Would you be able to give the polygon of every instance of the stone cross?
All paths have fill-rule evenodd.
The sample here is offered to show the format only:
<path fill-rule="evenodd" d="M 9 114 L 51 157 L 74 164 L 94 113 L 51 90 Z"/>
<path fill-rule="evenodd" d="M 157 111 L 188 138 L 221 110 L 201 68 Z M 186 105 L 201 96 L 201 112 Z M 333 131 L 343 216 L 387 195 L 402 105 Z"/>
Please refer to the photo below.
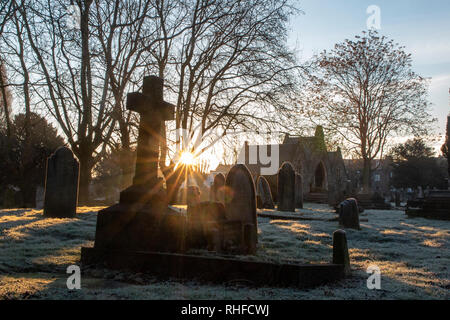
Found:
<path fill-rule="evenodd" d="M 133 184 L 149 188 L 155 186 L 158 182 L 159 149 L 162 137 L 161 132 L 162 121 L 174 120 L 174 116 L 175 106 L 163 100 L 163 79 L 155 76 L 144 77 L 142 93 L 136 92 L 128 94 L 126 108 L 129 110 L 134 111 L 140 114 L 140 120 L 135 173 Z"/>

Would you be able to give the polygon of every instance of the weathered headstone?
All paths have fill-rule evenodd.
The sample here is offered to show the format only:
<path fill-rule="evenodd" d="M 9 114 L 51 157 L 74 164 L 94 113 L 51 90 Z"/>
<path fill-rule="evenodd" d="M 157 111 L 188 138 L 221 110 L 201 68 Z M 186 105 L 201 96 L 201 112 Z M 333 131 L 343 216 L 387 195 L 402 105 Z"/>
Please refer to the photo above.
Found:
<path fill-rule="evenodd" d="M 210 200 L 213 201 L 220 202 L 224 202 L 225 193 L 224 192 L 225 181 L 225 177 L 222 173 L 218 173 L 220 174 L 215 175 L 213 183 L 210 190 Z"/>
<path fill-rule="evenodd" d="M 344 228 L 348 228 L 360 230 L 359 215 L 359 211 L 357 201 L 356 199 L 351 198 L 346 200 L 340 203 L 339 210 L 339 222 L 340 226 Z"/>
<path fill-rule="evenodd" d="M 260 200 L 260 204 L 257 208 L 264 209 L 273 209 L 275 208 L 274 204 L 270 187 L 268 182 L 265 177 L 261 176 L 258 178 L 257 187 L 257 194 Z"/>
<path fill-rule="evenodd" d="M 345 275 L 349 275 L 351 271 L 350 265 L 350 261 L 347 242 L 346 236 L 346 232 L 343 230 L 338 230 L 333 233 L 333 264 L 339 264 L 344 265 Z"/>
<path fill-rule="evenodd" d="M 231 232 L 230 239 L 224 239 L 225 243 L 230 240 L 236 244 L 245 253 L 254 253 L 257 241 L 257 223 L 256 200 L 256 192 L 252 176 L 246 166 L 242 164 L 237 164 L 231 169 L 227 175 L 225 184 L 228 191 L 226 195 L 225 204 L 225 214 L 228 222 L 237 222 L 234 227 L 236 232 Z M 228 237 L 225 233 L 224 237 Z"/>
<path fill-rule="evenodd" d="M 35 201 L 35 208 L 38 209 L 43 209 L 44 207 L 44 203 L 45 189 L 41 186 L 37 186 L 36 190 Z"/>
<path fill-rule="evenodd" d="M 278 172 L 278 185 L 277 189 L 278 197 L 278 210 L 281 211 L 291 212 L 295 212 L 295 202 L 296 198 L 295 193 L 295 172 L 291 163 L 287 162 L 283 163 Z"/>
<path fill-rule="evenodd" d="M 400 200 L 401 197 L 400 192 L 396 190 L 394 195 L 395 197 L 395 205 L 396 207 L 400 207 L 401 205 L 401 200 L 400 202 L 401 198 Z"/>
<path fill-rule="evenodd" d="M 225 216 L 225 209 L 223 203 L 214 201 L 208 202 L 200 202 L 201 194 L 199 187 L 195 186 L 189 186 L 187 192 L 187 223 L 188 227 L 187 236 L 187 249 L 194 248 L 203 249 L 207 248 L 209 250 L 222 251 L 222 226 L 226 219 Z"/>
<path fill-rule="evenodd" d="M 47 160 L 47 165 L 45 186 L 44 207 L 44 216 L 48 217 L 65 218 L 71 218 L 75 217 L 78 197 L 79 167 L 79 163 L 69 148 L 65 147 L 59 147 Z"/>
<path fill-rule="evenodd" d="M 296 174 L 295 177 L 295 207 L 301 209 L 303 209 L 303 180 L 301 175 L 300 174 Z"/>
<path fill-rule="evenodd" d="M 424 198 L 424 194 L 423 190 L 421 186 L 419 186 L 418 189 L 417 198 L 422 199 Z"/>
<path fill-rule="evenodd" d="M 3 190 L 2 199 L 2 204 L 1 202 L 2 207 L 7 208 L 15 208 L 19 207 L 17 199 L 18 198 L 17 193 L 18 195 L 20 189 L 11 185 L 9 185 Z"/>
<path fill-rule="evenodd" d="M 201 248 L 206 246 L 206 237 L 204 236 L 203 223 L 201 213 L 201 211 L 199 207 L 200 203 L 200 189 L 196 186 L 189 186 L 186 191 L 187 207 L 187 224 L 188 228 L 187 241 L 187 246 L 190 247 Z"/>

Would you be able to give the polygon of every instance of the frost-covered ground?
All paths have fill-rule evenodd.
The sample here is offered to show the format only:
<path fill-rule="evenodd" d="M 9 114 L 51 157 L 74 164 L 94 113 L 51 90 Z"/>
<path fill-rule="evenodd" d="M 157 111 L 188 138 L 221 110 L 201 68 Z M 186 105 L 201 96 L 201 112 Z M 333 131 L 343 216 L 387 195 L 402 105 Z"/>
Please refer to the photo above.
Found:
<path fill-rule="evenodd" d="M 236 283 L 220 285 L 210 285 L 189 281 L 159 281 L 147 275 L 107 270 L 89 270 L 82 277 L 82 290 L 69 291 L 66 286 L 66 266 L 80 263 L 80 247 L 92 246 L 95 234 L 96 214 L 100 207 L 78 208 L 79 216 L 75 219 L 43 219 L 42 210 L 20 209 L 0 211 L 0 299 L 199 299 L 450 299 L 450 222 L 417 218 L 409 220 L 402 211 L 367 210 L 362 215 L 361 231 L 346 230 L 353 271 L 352 277 L 337 283 L 308 290 L 298 290 L 290 288 L 255 288 Z M 247 259 L 306 263 L 329 263 L 332 255 L 332 232 L 339 228 L 336 221 L 328 221 L 336 216 L 327 206 L 307 203 L 304 210 L 297 212 L 295 216 L 318 219 L 297 221 L 258 218 L 259 236 L 258 255 Z M 381 290 L 368 290 L 366 284 L 368 276 L 366 270 L 369 265 L 377 265 L 381 270 Z"/>

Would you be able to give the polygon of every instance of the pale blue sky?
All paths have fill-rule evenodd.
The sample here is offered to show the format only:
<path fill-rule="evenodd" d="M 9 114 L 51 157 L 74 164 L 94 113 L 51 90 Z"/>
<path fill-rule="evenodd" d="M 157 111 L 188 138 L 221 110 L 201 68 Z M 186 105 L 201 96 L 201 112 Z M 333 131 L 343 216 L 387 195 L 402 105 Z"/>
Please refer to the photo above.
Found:
<path fill-rule="evenodd" d="M 433 115 L 439 119 L 439 127 L 435 132 L 440 134 L 445 133 L 446 116 L 450 112 L 449 99 L 450 77 L 450 0 L 374 0 L 370 1 L 362 0 L 300 0 L 300 7 L 305 13 L 292 19 L 289 43 L 299 49 L 299 55 L 301 59 L 306 59 L 323 50 L 332 48 L 335 43 L 351 38 L 367 29 L 366 22 L 369 16 L 365 10 L 371 5 L 377 5 L 381 11 L 381 28 L 380 33 L 393 39 L 401 45 L 406 46 L 406 51 L 412 54 L 414 70 L 421 75 L 427 77 L 432 77 L 430 88 L 430 99 L 433 104 Z"/>

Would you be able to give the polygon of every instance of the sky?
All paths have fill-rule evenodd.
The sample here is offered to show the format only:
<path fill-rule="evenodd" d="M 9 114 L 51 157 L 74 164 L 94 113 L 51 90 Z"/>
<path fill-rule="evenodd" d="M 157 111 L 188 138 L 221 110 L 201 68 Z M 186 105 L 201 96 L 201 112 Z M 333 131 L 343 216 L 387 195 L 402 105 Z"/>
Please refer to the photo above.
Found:
<path fill-rule="evenodd" d="M 438 119 L 433 135 L 439 136 L 434 141 L 427 139 L 434 148 L 436 153 L 440 155 L 440 148 L 444 141 L 447 116 L 450 110 L 450 0 L 444 0 L 310 0 L 299 0 L 299 6 L 303 13 L 290 19 L 288 43 L 290 47 L 296 50 L 300 62 L 304 61 L 326 49 L 332 49 L 336 43 L 349 39 L 367 29 L 367 21 L 373 12 L 367 13 L 368 6 L 376 5 L 380 11 L 380 26 L 379 33 L 386 36 L 405 47 L 405 51 L 412 54 L 413 71 L 424 77 L 430 78 L 429 99 L 433 103 L 431 111 L 432 116 Z M 215 167 L 220 161 L 213 156 L 211 158 L 211 168 Z M 412 137 L 405 137 L 394 140 L 399 144 Z"/>
<path fill-rule="evenodd" d="M 429 90 L 429 98 L 433 104 L 432 115 L 439 119 L 435 134 L 445 134 L 446 119 L 450 111 L 450 96 L 449 92 L 450 84 L 450 0 L 392 0 L 388 1 L 344 0 L 299 0 L 303 14 L 293 17 L 290 22 L 290 32 L 288 40 L 289 46 L 297 48 L 300 61 L 310 58 L 315 54 L 327 49 L 332 49 L 334 44 L 351 38 L 367 29 L 367 20 L 372 14 L 367 14 L 367 8 L 372 5 L 378 6 L 380 10 L 380 33 L 394 40 L 401 45 L 405 47 L 405 51 L 412 54 L 413 70 L 421 76 L 432 78 Z"/>

